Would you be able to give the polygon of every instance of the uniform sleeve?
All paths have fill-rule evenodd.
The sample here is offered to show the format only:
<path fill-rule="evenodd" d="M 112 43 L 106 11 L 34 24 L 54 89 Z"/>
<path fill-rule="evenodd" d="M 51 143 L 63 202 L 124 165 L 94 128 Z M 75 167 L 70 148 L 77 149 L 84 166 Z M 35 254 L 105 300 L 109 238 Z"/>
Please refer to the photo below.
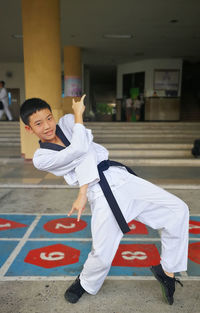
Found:
<path fill-rule="evenodd" d="M 64 149 L 60 151 L 54 151 L 46 149 L 38 149 L 34 155 L 33 160 L 34 165 L 37 169 L 53 173 L 57 176 L 62 176 L 67 175 L 70 171 L 75 169 L 79 165 L 83 159 L 83 157 L 88 151 L 93 139 L 92 133 L 87 131 L 82 124 L 76 123 L 73 127 L 73 132 L 70 145 Z"/>

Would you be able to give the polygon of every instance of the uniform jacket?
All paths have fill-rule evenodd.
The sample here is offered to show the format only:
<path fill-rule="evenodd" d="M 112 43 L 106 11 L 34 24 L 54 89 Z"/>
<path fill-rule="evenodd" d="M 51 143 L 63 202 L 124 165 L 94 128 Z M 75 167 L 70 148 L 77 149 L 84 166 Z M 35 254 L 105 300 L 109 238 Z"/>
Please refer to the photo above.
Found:
<path fill-rule="evenodd" d="M 67 114 L 59 120 L 58 124 L 66 137 L 71 144 L 59 152 L 52 149 L 40 148 L 36 150 L 33 159 L 33 163 L 36 168 L 40 170 L 49 172 L 57 176 L 63 176 L 67 183 L 72 186 L 76 185 L 81 186 L 85 184 L 89 184 L 88 191 L 88 199 L 94 199 L 102 195 L 102 191 L 98 183 L 99 181 L 99 175 L 97 165 L 102 161 L 108 159 L 109 154 L 107 149 L 93 141 L 93 136 L 90 129 L 86 129 L 84 125 L 74 122 L 74 114 Z M 124 167 L 111 167 L 104 173 L 110 186 L 114 189 L 123 184 L 130 178 L 131 174 L 128 173 Z"/>

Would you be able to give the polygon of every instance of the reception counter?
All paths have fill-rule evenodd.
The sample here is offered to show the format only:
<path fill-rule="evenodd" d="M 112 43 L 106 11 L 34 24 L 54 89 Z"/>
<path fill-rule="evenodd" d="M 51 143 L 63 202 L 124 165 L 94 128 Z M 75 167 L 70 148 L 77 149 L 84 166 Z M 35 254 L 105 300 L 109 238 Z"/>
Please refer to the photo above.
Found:
<path fill-rule="evenodd" d="M 176 97 L 150 97 L 145 99 L 145 120 L 148 121 L 176 121 L 180 120 L 180 98 Z"/>

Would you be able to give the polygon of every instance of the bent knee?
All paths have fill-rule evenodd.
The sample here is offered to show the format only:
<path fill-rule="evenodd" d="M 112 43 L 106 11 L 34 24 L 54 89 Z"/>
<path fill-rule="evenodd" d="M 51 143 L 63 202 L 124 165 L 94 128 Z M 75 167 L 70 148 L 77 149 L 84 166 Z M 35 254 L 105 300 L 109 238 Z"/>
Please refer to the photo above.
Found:
<path fill-rule="evenodd" d="M 189 209 L 187 205 L 183 200 L 179 199 L 179 204 L 178 202 L 179 206 L 179 217 L 180 219 L 189 220 Z"/>

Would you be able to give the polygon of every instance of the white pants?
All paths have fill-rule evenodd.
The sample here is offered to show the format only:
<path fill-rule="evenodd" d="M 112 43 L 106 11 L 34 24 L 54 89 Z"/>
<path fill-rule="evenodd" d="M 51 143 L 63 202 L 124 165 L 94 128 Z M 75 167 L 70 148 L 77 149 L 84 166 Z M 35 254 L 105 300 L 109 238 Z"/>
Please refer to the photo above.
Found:
<path fill-rule="evenodd" d="M 129 222 L 134 219 L 143 223 L 154 229 L 161 229 L 161 263 L 164 270 L 168 272 L 178 272 L 187 270 L 188 246 L 189 212 L 186 204 L 180 199 L 166 191 L 134 175 L 130 175 L 130 181 L 113 191 L 116 199 L 127 222 Z M 91 225 L 93 244 L 92 250 L 89 254 L 82 271 L 80 275 L 81 286 L 90 294 L 96 294 L 101 287 L 110 269 L 111 264 L 123 235 L 104 196 L 102 196 L 93 201 L 90 201 L 92 213 L 92 220 Z"/>
<path fill-rule="evenodd" d="M 6 115 L 9 120 L 12 120 L 13 119 L 12 115 L 10 111 L 7 103 L 4 103 L 2 100 L 3 106 L 4 109 L 2 110 L 0 110 L 0 121 L 2 117 L 4 112 L 5 112 Z"/>

